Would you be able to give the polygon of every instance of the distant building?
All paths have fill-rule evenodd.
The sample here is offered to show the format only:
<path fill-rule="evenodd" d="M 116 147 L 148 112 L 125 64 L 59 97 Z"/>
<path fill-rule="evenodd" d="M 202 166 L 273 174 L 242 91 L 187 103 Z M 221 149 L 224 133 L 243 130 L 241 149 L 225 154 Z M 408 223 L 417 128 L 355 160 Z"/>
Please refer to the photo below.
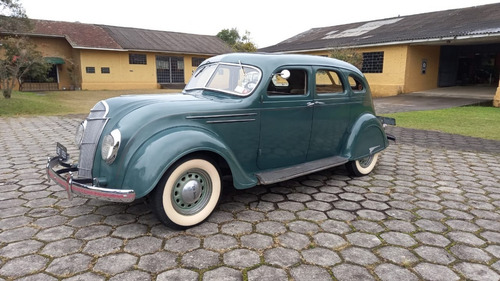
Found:
<path fill-rule="evenodd" d="M 499 83 L 500 63 L 500 2 L 489 5 L 442 11 L 334 26 L 311 29 L 270 47 L 258 49 L 263 52 L 301 53 L 320 55 L 328 55 L 331 48 L 354 48 L 363 54 L 362 72 L 366 75 L 375 96 L 387 96 L 441 87 L 463 85 L 489 85 L 497 87 Z"/>
<path fill-rule="evenodd" d="M 53 64 L 52 70 L 49 75 L 53 83 L 40 83 L 28 80 L 21 85 L 22 90 L 58 90 L 78 88 L 89 90 L 114 89 L 154 89 L 162 87 L 180 88 L 189 80 L 194 69 L 205 59 L 212 56 L 233 51 L 226 43 L 215 36 L 200 35 L 123 27 L 41 20 L 32 20 L 34 24 L 34 30 L 26 35 L 32 39 L 47 61 Z M 0 31 L 0 36 L 11 35 Z"/>

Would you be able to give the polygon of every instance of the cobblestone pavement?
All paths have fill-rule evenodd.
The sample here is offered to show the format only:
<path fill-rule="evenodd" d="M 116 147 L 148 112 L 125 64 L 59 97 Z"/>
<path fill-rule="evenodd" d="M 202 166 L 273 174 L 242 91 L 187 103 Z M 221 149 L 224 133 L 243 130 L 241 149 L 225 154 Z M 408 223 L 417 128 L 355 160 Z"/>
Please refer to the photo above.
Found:
<path fill-rule="evenodd" d="M 216 212 L 203 224 L 185 231 L 173 231 L 159 224 L 143 199 L 127 205 L 80 198 L 68 202 L 65 192 L 45 179 L 44 170 L 47 155 L 53 154 L 56 140 L 68 144 L 74 155 L 73 136 L 78 119 L 65 117 L 40 117 L 36 118 L 0 118 L 0 280 L 263 280 L 495 280 L 500 280 L 500 142 L 398 128 L 389 128 L 400 140 L 384 152 L 376 169 L 370 176 L 354 179 L 347 176 L 343 168 L 332 169 L 275 185 L 238 191 L 228 187 Z"/>

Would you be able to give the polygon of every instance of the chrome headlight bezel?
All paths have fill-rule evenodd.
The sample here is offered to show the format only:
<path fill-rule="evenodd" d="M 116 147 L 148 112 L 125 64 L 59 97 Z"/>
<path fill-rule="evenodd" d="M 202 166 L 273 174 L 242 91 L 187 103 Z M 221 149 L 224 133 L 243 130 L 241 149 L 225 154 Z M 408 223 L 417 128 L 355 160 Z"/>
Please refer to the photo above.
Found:
<path fill-rule="evenodd" d="M 121 141 L 121 134 L 119 130 L 115 129 L 109 134 L 105 136 L 104 137 L 101 146 L 101 156 L 104 161 L 108 164 L 112 164 L 113 163 L 117 156 Z"/>
<path fill-rule="evenodd" d="M 83 140 L 83 139 L 87 124 L 87 121 L 85 120 L 78 125 L 75 135 L 75 143 L 78 148 L 79 150 L 82 144 Z"/>

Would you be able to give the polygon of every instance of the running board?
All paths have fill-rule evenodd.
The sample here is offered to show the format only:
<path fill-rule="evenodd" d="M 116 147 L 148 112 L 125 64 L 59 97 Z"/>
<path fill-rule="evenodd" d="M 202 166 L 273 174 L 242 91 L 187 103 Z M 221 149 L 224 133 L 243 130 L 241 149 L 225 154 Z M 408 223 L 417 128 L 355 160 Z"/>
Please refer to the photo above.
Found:
<path fill-rule="evenodd" d="M 334 157 L 326 158 L 305 163 L 281 169 L 277 169 L 259 173 L 256 174 L 260 184 L 265 185 L 283 181 L 305 175 L 319 171 L 342 165 L 348 162 L 348 159 L 340 156 L 336 156 Z"/>

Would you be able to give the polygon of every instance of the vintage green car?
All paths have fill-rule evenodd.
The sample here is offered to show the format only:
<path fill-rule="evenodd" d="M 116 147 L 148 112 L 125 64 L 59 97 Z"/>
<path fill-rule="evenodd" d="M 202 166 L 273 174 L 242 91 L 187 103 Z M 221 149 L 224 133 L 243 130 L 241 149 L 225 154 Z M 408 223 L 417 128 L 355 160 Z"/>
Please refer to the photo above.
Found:
<path fill-rule="evenodd" d="M 47 165 L 48 177 L 66 189 L 70 198 L 74 194 L 111 201 L 127 202 L 146 196 L 159 220 L 167 226 L 180 229 L 201 223 L 212 213 L 221 195 L 223 177 L 230 176 L 235 188 L 242 189 L 274 183 L 344 164 L 353 176 L 368 175 L 375 167 L 379 153 L 388 146 L 388 140 L 381 121 L 375 114 L 370 90 L 366 80 L 359 70 L 346 62 L 319 56 L 276 54 L 240 54 L 234 53 L 209 58 L 199 66 L 181 94 L 123 96 L 99 102 L 91 110 L 87 118 L 79 125 L 76 135 L 76 143 L 80 150 L 78 164 L 68 164 L 68 156 L 64 146 L 57 143 L 57 156 L 50 158 Z"/>

